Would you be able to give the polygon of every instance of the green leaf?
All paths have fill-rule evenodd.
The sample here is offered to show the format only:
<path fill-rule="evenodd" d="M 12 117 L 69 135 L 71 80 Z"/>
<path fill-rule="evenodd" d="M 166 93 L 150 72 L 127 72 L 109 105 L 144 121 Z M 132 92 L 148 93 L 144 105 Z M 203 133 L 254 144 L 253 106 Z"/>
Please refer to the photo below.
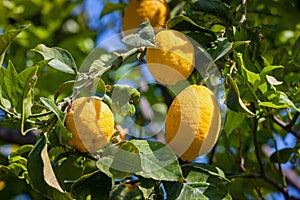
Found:
<path fill-rule="evenodd" d="M 108 4 L 107 2 L 102 10 L 100 17 L 101 18 L 107 14 L 108 14 L 112 12 L 119 10 L 123 10 L 127 5 L 128 4 L 120 3 L 114 3 L 108 2 Z"/>
<path fill-rule="evenodd" d="M 1 34 L 0 37 L 0 66 L 2 66 L 4 58 L 4 56 L 8 48 L 12 42 L 20 32 L 28 28 L 31 25 L 23 25 L 20 29 L 7 31 Z"/>
<path fill-rule="evenodd" d="M 239 113 L 232 111 L 229 110 L 226 115 L 226 119 L 224 127 L 224 130 L 228 137 L 232 132 L 232 131 L 239 127 L 240 125 L 243 121 L 245 117 L 245 115 L 241 113 Z"/>
<path fill-rule="evenodd" d="M 204 172 L 202 173 L 208 174 L 212 176 L 218 177 L 221 181 L 222 180 L 229 182 L 229 181 L 225 176 L 224 172 L 219 168 L 212 165 L 201 163 L 189 163 L 191 164 L 187 164 L 183 165 L 183 166 L 184 176 L 185 177 L 187 181 L 192 182 L 199 179 L 193 176 L 187 176 L 186 173 L 187 171 L 189 172 L 194 170 Z M 184 169 L 188 169 L 186 172 Z"/>
<path fill-rule="evenodd" d="M 239 53 L 235 53 L 234 56 L 236 61 L 237 61 L 239 68 L 240 66 L 239 70 L 242 75 L 246 80 L 247 81 L 251 84 L 254 90 L 255 92 L 259 84 L 261 79 L 260 78 L 259 74 L 257 74 L 247 69 L 244 62 L 243 58 L 243 54 Z"/>
<path fill-rule="evenodd" d="M 261 102 L 260 101 L 259 106 L 271 107 L 272 108 L 279 109 L 288 108 L 292 108 L 299 112 L 300 112 L 300 109 L 296 107 L 294 103 L 290 100 L 286 94 L 280 91 L 279 93 L 279 97 L 278 98 L 274 98 L 274 101 L 270 102 Z"/>
<path fill-rule="evenodd" d="M 167 195 L 167 199 L 176 200 L 203 199 L 212 200 L 210 199 L 220 200 L 231 199 L 225 184 L 229 181 L 225 177 L 223 172 L 219 168 L 205 164 L 200 164 L 192 163 L 193 164 L 182 165 L 183 174 L 185 178 L 185 182 L 183 183 L 163 182 Z"/>
<path fill-rule="evenodd" d="M 232 42 L 228 42 L 225 40 L 218 42 L 218 46 L 217 48 L 214 52 L 212 56 L 213 60 L 215 61 L 219 59 L 225 55 L 231 52 L 232 50 L 241 45 L 248 44 L 251 42 L 249 41 L 242 41 Z"/>
<path fill-rule="evenodd" d="M 64 192 L 59 184 L 51 166 L 50 160 L 48 156 L 47 148 L 48 148 L 46 135 L 42 134 L 40 138 L 32 150 L 29 155 L 27 164 L 28 172 L 30 179 L 30 184 L 34 189 L 38 191 L 45 196 L 51 199 L 58 199 L 67 200 L 72 199 L 68 193 Z"/>
<path fill-rule="evenodd" d="M 33 145 L 27 144 L 29 145 L 24 145 L 17 149 L 17 151 L 11 153 L 10 156 L 11 158 L 17 156 L 21 156 L 26 158 L 29 154 L 32 149 L 33 149 Z"/>
<path fill-rule="evenodd" d="M 232 50 L 233 46 L 233 42 L 228 42 L 225 40 L 220 42 L 219 41 L 217 49 L 214 52 L 212 56 L 212 59 L 215 61 L 219 59 L 225 55 Z"/>
<path fill-rule="evenodd" d="M 144 198 L 149 199 L 150 193 L 151 195 L 153 191 L 155 186 L 155 181 L 152 179 L 143 178 L 139 178 L 140 180 L 139 189 L 142 191 Z"/>
<path fill-rule="evenodd" d="M 4 76 L 2 84 L 2 88 L 3 94 L 2 92 L 3 97 L 9 100 L 14 108 L 15 108 L 18 106 L 21 99 L 21 97 L 16 95 L 16 80 L 18 80 L 17 76 L 18 76 L 17 72 L 12 62 L 10 61 L 9 61 L 7 69 L 4 69 Z"/>
<path fill-rule="evenodd" d="M 71 54 L 67 51 L 63 49 L 57 47 L 49 48 L 42 44 L 38 44 L 33 50 L 39 53 L 43 56 L 45 60 L 52 60 L 47 64 L 53 68 L 62 72 L 68 73 L 71 74 L 76 74 L 77 72 L 77 67 L 75 62 Z"/>
<path fill-rule="evenodd" d="M 242 45 L 246 44 L 250 44 L 252 42 L 249 40 L 245 40 L 247 41 L 237 41 L 233 43 L 232 49 L 234 49 L 239 46 Z"/>
<path fill-rule="evenodd" d="M 284 163 L 288 162 L 293 152 L 294 154 L 295 150 L 296 149 L 290 148 L 286 148 L 278 151 L 275 151 L 270 157 L 271 162 L 276 163 Z"/>
<path fill-rule="evenodd" d="M 4 178 L 15 177 L 16 177 L 14 173 L 7 167 L 9 166 L 0 165 L 0 180 Z"/>
<path fill-rule="evenodd" d="M 97 162 L 97 167 L 102 171 L 112 178 L 122 178 L 130 176 L 134 174 L 141 176 L 145 178 L 149 178 L 157 180 L 178 181 L 183 181 L 181 170 L 176 157 L 169 147 L 159 142 L 154 142 L 143 140 L 132 140 L 127 142 L 122 142 L 117 145 L 112 145 L 105 149 L 103 155 Z"/>
<path fill-rule="evenodd" d="M 240 93 L 236 83 L 235 82 L 231 77 L 230 75 L 227 75 L 227 79 L 229 84 L 229 91 L 226 100 L 227 107 L 233 111 L 237 112 L 241 112 L 246 113 L 246 114 L 251 116 L 255 116 L 255 114 L 249 110 L 243 102 L 241 98 L 240 97 Z"/>
<path fill-rule="evenodd" d="M 141 171 L 136 174 L 146 178 L 151 178 L 156 180 L 175 181 L 183 181 L 181 169 L 176 156 L 168 146 L 159 142 L 156 142 L 144 140 L 132 140 L 131 142 L 139 151 L 141 162 L 142 171 Z"/>
<path fill-rule="evenodd" d="M 191 3 L 190 8 L 192 10 L 195 12 L 204 12 L 204 13 L 212 15 L 218 18 L 225 24 L 227 24 L 231 22 L 229 8 L 226 4 L 219 0 L 204 0 L 206 1 L 200 0 L 196 0 Z"/>
<path fill-rule="evenodd" d="M 0 85 L 0 105 L 2 110 L 7 112 L 8 111 L 12 110 L 12 106 L 10 101 L 8 99 L 4 98 L 2 94 L 2 89 Z"/>
<path fill-rule="evenodd" d="M 21 119 L 21 134 L 24 135 L 26 134 L 25 129 L 25 123 L 28 118 L 31 114 L 31 107 L 33 106 L 34 96 L 34 90 L 36 83 L 37 83 L 39 66 L 35 66 L 35 67 L 28 68 L 21 72 L 18 76 L 18 81 L 17 94 L 21 96 L 22 100 Z"/>
<path fill-rule="evenodd" d="M 28 118 L 31 114 L 31 108 L 33 104 L 34 98 L 34 88 L 37 82 L 38 76 L 39 65 L 32 67 L 27 68 L 18 74 L 15 68 L 11 62 L 9 62 L 7 69 L 3 69 L 4 75 L 2 86 L 3 90 L 1 92 L 1 96 L 5 99 L 1 100 L 1 104 L 8 110 L 12 110 L 13 107 L 16 111 L 16 112 L 21 113 L 21 117 L 20 128 L 22 135 L 26 135 L 25 128 L 25 124 Z"/>
<path fill-rule="evenodd" d="M 92 62 L 90 69 L 89 67 L 89 74 L 95 74 L 92 76 L 96 77 L 100 77 L 98 78 L 102 77 L 102 75 L 106 72 L 111 69 L 111 66 L 106 66 L 102 59 L 98 59 L 94 61 L 93 60 L 93 64 Z"/>
<path fill-rule="evenodd" d="M 270 73 L 274 70 L 279 69 L 283 69 L 284 67 L 280 65 L 270 65 L 272 66 L 268 66 L 264 67 L 260 73 L 260 77 L 264 77 L 266 75 Z"/>
<path fill-rule="evenodd" d="M 112 180 L 107 175 L 100 171 L 95 171 L 95 172 L 88 174 L 83 175 L 72 184 L 71 191 L 72 196 L 77 200 L 86 200 L 89 195 L 90 195 L 89 199 L 107 199 L 109 198 L 109 194 L 112 187 Z"/>
<path fill-rule="evenodd" d="M 144 21 L 138 28 L 137 33 L 130 34 L 124 37 L 123 36 L 122 42 L 133 47 L 140 47 L 155 46 L 155 42 L 154 40 L 155 36 L 154 35 L 154 31 L 149 21 Z"/>
<path fill-rule="evenodd" d="M 117 84 L 113 85 L 113 86 L 111 98 L 112 100 L 112 110 L 123 116 L 130 115 L 128 116 L 132 116 L 135 112 L 135 105 L 139 102 L 140 98 L 140 93 L 134 88 L 124 84 Z"/>
<path fill-rule="evenodd" d="M 296 41 L 292 48 L 292 59 L 293 63 L 299 67 L 300 67 L 300 36 L 299 36 Z"/>
<path fill-rule="evenodd" d="M 73 88 L 75 81 L 76 80 L 69 80 L 71 81 L 67 81 L 63 83 L 59 86 L 58 87 L 54 95 L 54 100 L 56 101 L 57 99 L 60 95 L 62 93 L 66 90 L 70 88 Z"/>
<path fill-rule="evenodd" d="M 59 109 L 54 101 L 54 100 L 43 97 L 40 98 L 40 99 L 43 104 L 51 111 L 55 114 L 62 123 L 64 122 L 65 113 L 63 112 Z"/>
<path fill-rule="evenodd" d="M 94 81 L 93 86 L 93 90 L 92 90 L 94 94 L 92 94 L 99 97 L 103 97 L 104 96 L 106 92 L 105 83 L 102 79 L 98 78 L 95 78 Z"/>
<path fill-rule="evenodd" d="M 180 16 L 176 16 L 171 19 L 167 21 L 166 27 L 170 29 L 174 29 L 179 31 L 183 31 L 191 30 L 195 31 L 196 30 L 203 32 L 208 33 L 212 35 L 216 35 L 211 30 L 207 29 L 206 28 L 199 25 L 187 16 L 179 15 Z"/>
<path fill-rule="evenodd" d="M 132 175 L 137 172 L 142 170 L 141 165 L 141 161 L 140 157 L 138 153 L 138 149 L 130 142 L 121 142 L 121 143 L 110 145 L 105 149 L 104 148 L 103 156 L 98 160 L 96 164 L 98 168 L 99 169 L 110 177 L 114 179 L 119 178 L 124 178 Z"/>

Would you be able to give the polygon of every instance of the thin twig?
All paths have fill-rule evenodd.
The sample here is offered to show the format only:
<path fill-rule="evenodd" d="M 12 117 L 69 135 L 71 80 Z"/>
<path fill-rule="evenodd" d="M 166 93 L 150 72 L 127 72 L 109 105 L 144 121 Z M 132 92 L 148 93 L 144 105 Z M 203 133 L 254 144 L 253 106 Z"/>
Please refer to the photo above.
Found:
<path fill-rule="evenodd" d="M 258 120 L 255 116 L 253 119 L 253 126 L 254 126 L 252 130 L 253 140 L 255 149 L 255 153 L 257 161 L 259 165 L 260 171 L 263 175 L 265 174 L 264 169 L 262 162 L 262 159 L 261 159 L 259 150 L 257 136 Z"/>
<path fill-rule="evenodd" d="M 243 12 L 240 20 L 240 24 L 242 24 L 246 22 L 247 10 L 247 0 L 242 0 L 242 12 Z"/>
<path fill-rule="evenodd" d="M 272 116 L 273 121 L 285 130 L 291 133 L 298 139 L 300 139 L 300 132 L 299 132 L 295 129 L 293 127 L 296 122 L 299 115 L 299 112 L 297 112 L 293 118 L 290 123 L 286 123 L 281 120 L 278 118 L 274 116 Z"/>

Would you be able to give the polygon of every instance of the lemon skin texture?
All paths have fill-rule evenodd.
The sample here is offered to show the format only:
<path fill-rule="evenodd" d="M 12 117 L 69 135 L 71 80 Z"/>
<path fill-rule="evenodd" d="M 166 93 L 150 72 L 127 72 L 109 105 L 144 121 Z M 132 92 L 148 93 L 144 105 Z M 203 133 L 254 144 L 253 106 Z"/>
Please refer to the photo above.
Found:
<path fill-rule="evenodd" d="M 146 51 L 146 61 L 148 68 L 152 75 L 159 83 L 167 85 L 173 85 L 177 84 L 180 80 L 186 80 L 190 76 L 194 69 L 194 48 L 192 44 L 185 35 L 179 32 L 172 30 L 162 30 L 156 34 L 155 39 L 156 47 L 148 47 Z"/>
<path fill-rule="evenodd" d="M 170 107 L 167 114 L 165 126 L 166 130 L 166 141 L 169 146 L 175 153 L 178 156 L 184 161 L 193 161 L 196 157 L 206 153 L 214 146 L 218 138 L 221 120 L 219 106 L 212 91 L 203 86 L 195 85 L 191 85 L 186 88 L 175 98 Z"/>
<path fill-rule="evenodd" d="M 65 125 L 72 134 L 72 138 L 68 142 L 69 145 L 73 147 L 82 152 L 88 152 L 93 153 L 105 146 L 109 141 L 114 131 L 114 118 L 112 113 L 109 107 L 105 103 L 98 99 L 93 97 L 80 97 L 74 101 L 72 105 L 69 106 L 65 121 Z"/>
<path fill-rule="evenodd" d="M 137 29 L 141 23 L 147 20 L 150 22 L 153 27 L 155 27 L 162 28 L 166 22 L 169 17 L 169 11 L 167 3 L 163 0 L 131 0 L 128 5 L 125 9 L 124 11 L 122 31 L 129 31 L 124 33 L 126 34 L 124 35 L 130 34 L 128 33 L 137 32 L 133 29 Z"/>

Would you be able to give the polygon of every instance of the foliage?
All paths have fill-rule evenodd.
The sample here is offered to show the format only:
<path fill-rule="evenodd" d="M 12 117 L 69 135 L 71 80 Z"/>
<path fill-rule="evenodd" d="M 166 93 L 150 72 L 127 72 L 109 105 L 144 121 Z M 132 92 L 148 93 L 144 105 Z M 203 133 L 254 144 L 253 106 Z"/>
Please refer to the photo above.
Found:
<path fill-rule="evenodd" d="M 146 48 L 153 45 L 154 33 L 148 22 L 142 24 L 136 36 L 129 35 L 122 40 L 131 48 L 127 51 L 122 51 L 113 53 L 103 52 L 105 59 L 98 58 L 86 70 L 78 67 L 93 47 L 96 33 L 87 27 L 84 13 L 74 14 L 81 2 L 64 0 L 60 1 L 37 0 L 33 1 L 4 1 L 0 3 L 0 28 L 4 31 L 0 36 L 0 107 L 5 113 L 0 122 L 1 127 L 17 128 L 25 137 L 35 130 L 39 130 L 37 141 L 32 145 L 12 145 L 14 151 L 8 156 L 0 155 L 0 198 L 9 199 L 23 193 L 30 195 L 34 199 L 187 199 L 259 199 L 270 198 L 275 195 L 289 199 L 295 196 L 299 198 L 300 189 L 288 173 L 299 174 L 300 123 L 299 119 L 300 105 L 300 44 L 300 5 L 297 0 L 287 1 L 253 0 L 246 5 L 236 0 L 203 0 L 185 1 L 173 0 L 168 3 L 171 11 L 171 17 L 166 24 L 167 28 L 177 30 L 194 39 L 207 51 L 217 67 L 225 87 L 226 105 L 228 109 L 221 134 L 217 144 L 207 156 L 208 164 L 198 162 L 184 163 L 178 159 L 168 146 L 159 141 L 148 132 L 139 133 L 137 129 L 130 129 L 136 137 L 119 142 L 122 130 L 116 132 L 109 145 L 99 151 L 97 155 L 79 152 L 66 144 L 71 135 L 64 125 L 64 120 L 67 106 L 79 93 L 84 96 L 97 95 L 115 111 L 117 116 L 116 124 L 121 123 L 128 116 L 132 116 L 136 124 L 145 125 L 151 120 L 144 115 L 138 102 L 146 99 L 149 105 L 160 104 L 157 115 L 169 104 L 169 98 L 174 94 L 165 88 L 149 85 L 148 90 L 136 89 L 128 85 L 117 83 L 118 78 L 131 68 L 142 63 Z M 100 16 L 108 15 L 112 11 L 124 9 L 124 5 L 108 4 Z M 189 79 L 190 83 L 205 83 L 205 77 L 201 77 L 195 69 Z M 293 145 L 287 146 L 278 143 L 288 137 L 293 139 Z M 141 72 L 131 71 L 133 78 L 141 77 Z M 299 193 L 290 193 L 291 187 L 296 187 Z M 147 136 L 149 140 L 143 140 L 142 135 Z M 287 162 L 289 169 L 282 167 Z M 114 97 L 114 91 L 121 94 Z"/>

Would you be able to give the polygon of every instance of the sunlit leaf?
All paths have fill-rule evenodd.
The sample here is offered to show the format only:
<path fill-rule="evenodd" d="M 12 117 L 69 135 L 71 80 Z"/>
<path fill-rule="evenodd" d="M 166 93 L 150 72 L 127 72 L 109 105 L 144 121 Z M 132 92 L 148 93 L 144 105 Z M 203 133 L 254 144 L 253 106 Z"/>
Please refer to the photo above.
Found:
<path fill-rule="evenodd" d="M 71 54 L 67 51 L 63 49 L 56 47 L 49 48 L 42 44 L 38 44 L 33 50 L 39 53 L 43 56 L 45 60 L 51 60 L 48 64 L 55 69 L 56 69 L 63 72 L 71 74 L 76 74 L 77 70 L 77 67 L 75 62 Z"/>
<path fill-rule="evenodd" d="M 97 161 L 97 165 L 98 169 L 99 169 L 110 177 L 115 179 L 116 178 L 124 178 L 132 175 L 137 172 L 142 170 L 141 165 L 141 159 L 137 148 L 130 142 L 122 142 L 116 145 L 110 145 L 104 150 L 103 157 L 102 157 Z"/>
<path fill-rule="evenodd" d="M 186 200 L 191 199 L 206 199 L 227 200 L 231 199 L 225 184 L 229 181 L 225 177 L 223 172 L 218 168 L 204 164 L 189 164 L 182 167 L 182 168 L 185 179 L 185 183 L 179 183 L 165 182 L 163 183 L 166 190 L 167 195 L 167 199 L 177 200 L 186 199 Z"/>
<path fill-rule="evenodd" d="M 54 101 L 54 100 L 43 97 L 40 98 L 40 99 L 43 104 L 51 111 L 55 114 L 62 123 L 64 122 L 65 113 L 63 112 L 59 109 Z"/>
<path fill-rule="evenodd" d="M 266 75 L 266 78 L 269 84 L 270 83 L 272 85 L 280 85 L 284 82 L 281 81 L 278 81 L 275 77 L 268 75 Z"/>
<path fill-rule="evenodd" d="M 177 181 L 183 181 L 182 174 L 177 158 L 170 148 L 166 145 L 159 142 L 155 142 L 143 140 L 132 140 L 131 142 L 136 146 L 139 151 L 139 154 L 141 159 L 141 163 L 142 171 L 138 172 L 137 174 L 146 178 L 151 178 L 156 180 Z"/>
<path fill-rule="evenodd" d="M 137 32 L 132 34 L 126 35 L 128 36 L 123 37 L 122 42 L 133 47 L 138 47 L 145 46 L 143 47 L 151 46 L 155 46 L 154 35 L 154 31 L 149 21 L 145 21 L 139 26 Z"/>
<path fill-rule="evenodd" d="M 262 77 L 270 73 L 274 70 L 279 69 L 283 69 L 284 67 L 280 65 L 270 65 L 272 66 L 268 66 L 264 67 L 260 73 L 261 78 Z"/>
<path fill-rule="evenodd" d="M 36 84 L 37 83 L 39 66 L 35 66 L 35 67 L 28 68 L 21 72 L 18 76 L 18 81 L 17 94 L 21 94 L 22 99 L 21 120 L 21 131 L 22 135 L 25 135 L 25 123 L 27 119 L 31 114 L 31 107 L 33 106 L 34 96 L 34 88 Z"/>
<path fill-rule="evenodd" d="M 104 96 L 106 92 L 105 87 L 105 82 L 101 79 L 99 78 L 95 78 L 94 80 L 93 87 L 92 93 L 93 92 L 95 96 L 102 97 Z"/>
<path fill-rule="evenodd" d="M 20 29 L 7 31 L 1 34 L 0 37 L 0 65 L 1 67 L 4 59 L 4 56 L 7 50 L 11 43 L 16 37 L 20 32 L 28 28 L 30 26 L 28 25 L 23 25 Z"/>
<path fill-rule="evenodd" d="M 243 59 L 243 55 L 240 53 L 236 53 L 235 56 L 236 60 L 237 60 L 240 72 L 246 80 L 247 81 L 251 84 L 255 92 L 259 84 L 261 79 L 260 78 L 259 74 L 253 72 L 247 69 L 247 67 L 246 67 Z"/>
<path fill-rule="evenodd" d="M 277 109 L 288 108 L 292 108 L 300 112 L 300 109 L 296 107 L 294 103 L 290 100 L 286 94 L 280 91 L 279 93 L 279 97 L 278 98 L 274 98 L 275 100 L 276 101 L 268 102 L 260 102 L 259 105 L 262 106 L 269 107 Z"/>

